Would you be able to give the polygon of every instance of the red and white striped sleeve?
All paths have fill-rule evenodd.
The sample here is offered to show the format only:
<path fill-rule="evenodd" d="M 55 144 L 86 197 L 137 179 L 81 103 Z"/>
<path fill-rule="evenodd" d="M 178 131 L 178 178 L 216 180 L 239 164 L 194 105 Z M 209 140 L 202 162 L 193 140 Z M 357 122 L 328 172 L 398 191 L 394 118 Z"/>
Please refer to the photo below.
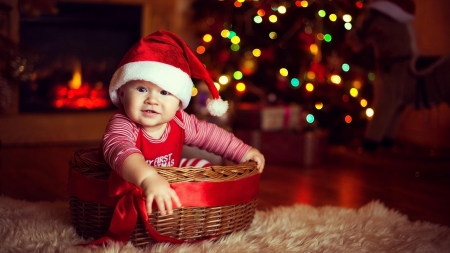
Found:
<path fill-rule="evenodd" d="M 136 142 L 139 130 L 135 123 L 123 114 L 117 112 L 110 120 L 106 128 L 102 143 L 102 149 L 105 160 L 119 175 L 122 175 L 122 168 L 124 160 L 130 155 L 134 153 L 142 153 L 136 146 Z"/>
<path fill-rule="evenodd" d="M 236 137 L 231 133 L 220 127 L 212 123 L 197 119 L 196 115 L 191 115 L 183 111 L 182 112 L 182 116 L 184 124 L 185 134 L 185 145 L 194 146 L 220 156 L 236 163 L 240 163 L 242 159 L 251 147 Z"/>

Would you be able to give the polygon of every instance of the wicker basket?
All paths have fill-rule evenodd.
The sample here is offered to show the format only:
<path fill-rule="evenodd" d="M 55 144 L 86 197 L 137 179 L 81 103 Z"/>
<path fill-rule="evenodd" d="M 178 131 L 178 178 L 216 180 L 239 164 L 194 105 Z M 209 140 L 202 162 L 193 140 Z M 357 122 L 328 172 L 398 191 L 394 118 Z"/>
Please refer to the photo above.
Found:
<path fill-rule="evenodd" d="M 255 213 L 257 202 L 256 198 L 251 201 L 242 204 L 210 207 L 185 207 L 174 209 L 173 215 L 163 216 L 155 210 L 149 216 L 149 224 L 160 234 L 186 242 L 201 240 L 227 234 L 248 228 L 252 221 Z M 250 162 L 231 166 L 214 166 L 200 169 L 191 167 L 179 168 L 157 168 L 159 174 L 163 175 L 169 183 L 186 182 L 217 182 L 239 180 L 257 174 L 256 162 Z M 78 234 L 87 239 L 92 238 L 96 239 L 100 237 L 108 230 L 114 211 L 114 207 L 82 200 L 72 195 L 70 195 L 70 210 L 72 222 Z M 107 181 L 112 169 L 104 161 L 99 154 L 98 149 L 77 150 L 70 162 L 70 169 L 86 177 Z M 143 221 L 139 217 L 133 232 L 129 240 L 138 247 L 157 242 L 147 231 Z M 69 185 L 71 179 L 69 176 Z"/>

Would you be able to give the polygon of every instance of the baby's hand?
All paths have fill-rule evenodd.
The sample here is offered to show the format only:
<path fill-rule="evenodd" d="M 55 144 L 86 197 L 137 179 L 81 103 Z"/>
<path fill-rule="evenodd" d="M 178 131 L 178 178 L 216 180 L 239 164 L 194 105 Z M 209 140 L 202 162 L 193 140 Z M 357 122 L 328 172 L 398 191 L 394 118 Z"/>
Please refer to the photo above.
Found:
<path fill-rule="evenodd" d="M 260 173 L 263 171 L 265 163 L 265 159 L 263 155 L 257 149 L 253 148 L 251 148 L 244 156 L 241 161 L 242 162 L 244 162 L 252 160 L 256 162 L 257 163 L 257 167 Z"/>
<path fill-rule="evenodd" d="M 176 193 L 170 186 L 166 179 L 157 173 L 148 176 L 142 181 L 140 185 L 146 197 L 146 201 L 147 211 L 150 215 L 152 211 L 152 204 L 154 200 L 157 205 L 159 210 L 163 216 L 167 214 L 171 215 L 173 212 L 172 200 L 175 204 L 175 208 L 181 207 L 181 203 Z"/>

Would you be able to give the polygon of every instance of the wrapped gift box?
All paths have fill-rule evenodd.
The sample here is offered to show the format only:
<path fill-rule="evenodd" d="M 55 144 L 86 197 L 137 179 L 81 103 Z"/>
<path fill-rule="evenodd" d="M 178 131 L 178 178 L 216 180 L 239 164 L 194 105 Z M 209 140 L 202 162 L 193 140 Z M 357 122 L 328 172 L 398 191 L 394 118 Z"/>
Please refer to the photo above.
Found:
<path fill-rule="evenodd" d="M 242 103 L 236 110 L 236 118 L 234 124 L 235 129 L 250 129 L 266 131 L 291 130 L 300 130 L 302 125 L 301 118 L 301 108 L 299 105 L 275 106 L 263 106 L 258 104 Z"/>
<path fill-rule="evenodd" d="M 266 132 L 258 130 L 236 129 L 234 132 L 235 135 L 246 143 L 258 149 L 265 157 L 267 163 L 290 164 L 310 166 L 319 164 L 326 157 L 328 142 L 328 132 L 325 130 L 318 130 L 303 132 L 284 131 L 272 132 Z"/>

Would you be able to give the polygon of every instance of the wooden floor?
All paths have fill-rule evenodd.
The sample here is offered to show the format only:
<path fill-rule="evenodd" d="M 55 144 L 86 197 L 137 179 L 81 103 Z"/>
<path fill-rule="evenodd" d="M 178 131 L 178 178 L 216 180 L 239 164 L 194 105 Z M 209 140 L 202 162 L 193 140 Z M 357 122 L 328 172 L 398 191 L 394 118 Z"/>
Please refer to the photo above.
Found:
<path fill-rule="evenodd" d="M 268 164 L 261 177 L 260 188 L 259 209 L 263 210 L 282 205 L 292 205 L 297 203 L 318 206 L 330 205 L 351 208 L 358 208 L 372 201 L 378 200 L 387 206 L 407 215 L 412 220 L 420 220 L 450 226 L 450 155 L 422 150 L 409 150 L 405 149 L 389 150 L 380 150 L 374 153 L 358 152 L 357 148 L 330 146 L 326 157 L 320 164 L 308 167 L 296 165 Z M 21 147 L 3 147 L 0 151 L 0 194 L 19 199 L 23 199 L 31 201 L 44 201 L 67 200 L 68 196 L 66 188 L 68 175 L 68 161 L 75 151 L 82 148 L 94 147 L 92 145 L 71 145 L 73 146 Z"/>

